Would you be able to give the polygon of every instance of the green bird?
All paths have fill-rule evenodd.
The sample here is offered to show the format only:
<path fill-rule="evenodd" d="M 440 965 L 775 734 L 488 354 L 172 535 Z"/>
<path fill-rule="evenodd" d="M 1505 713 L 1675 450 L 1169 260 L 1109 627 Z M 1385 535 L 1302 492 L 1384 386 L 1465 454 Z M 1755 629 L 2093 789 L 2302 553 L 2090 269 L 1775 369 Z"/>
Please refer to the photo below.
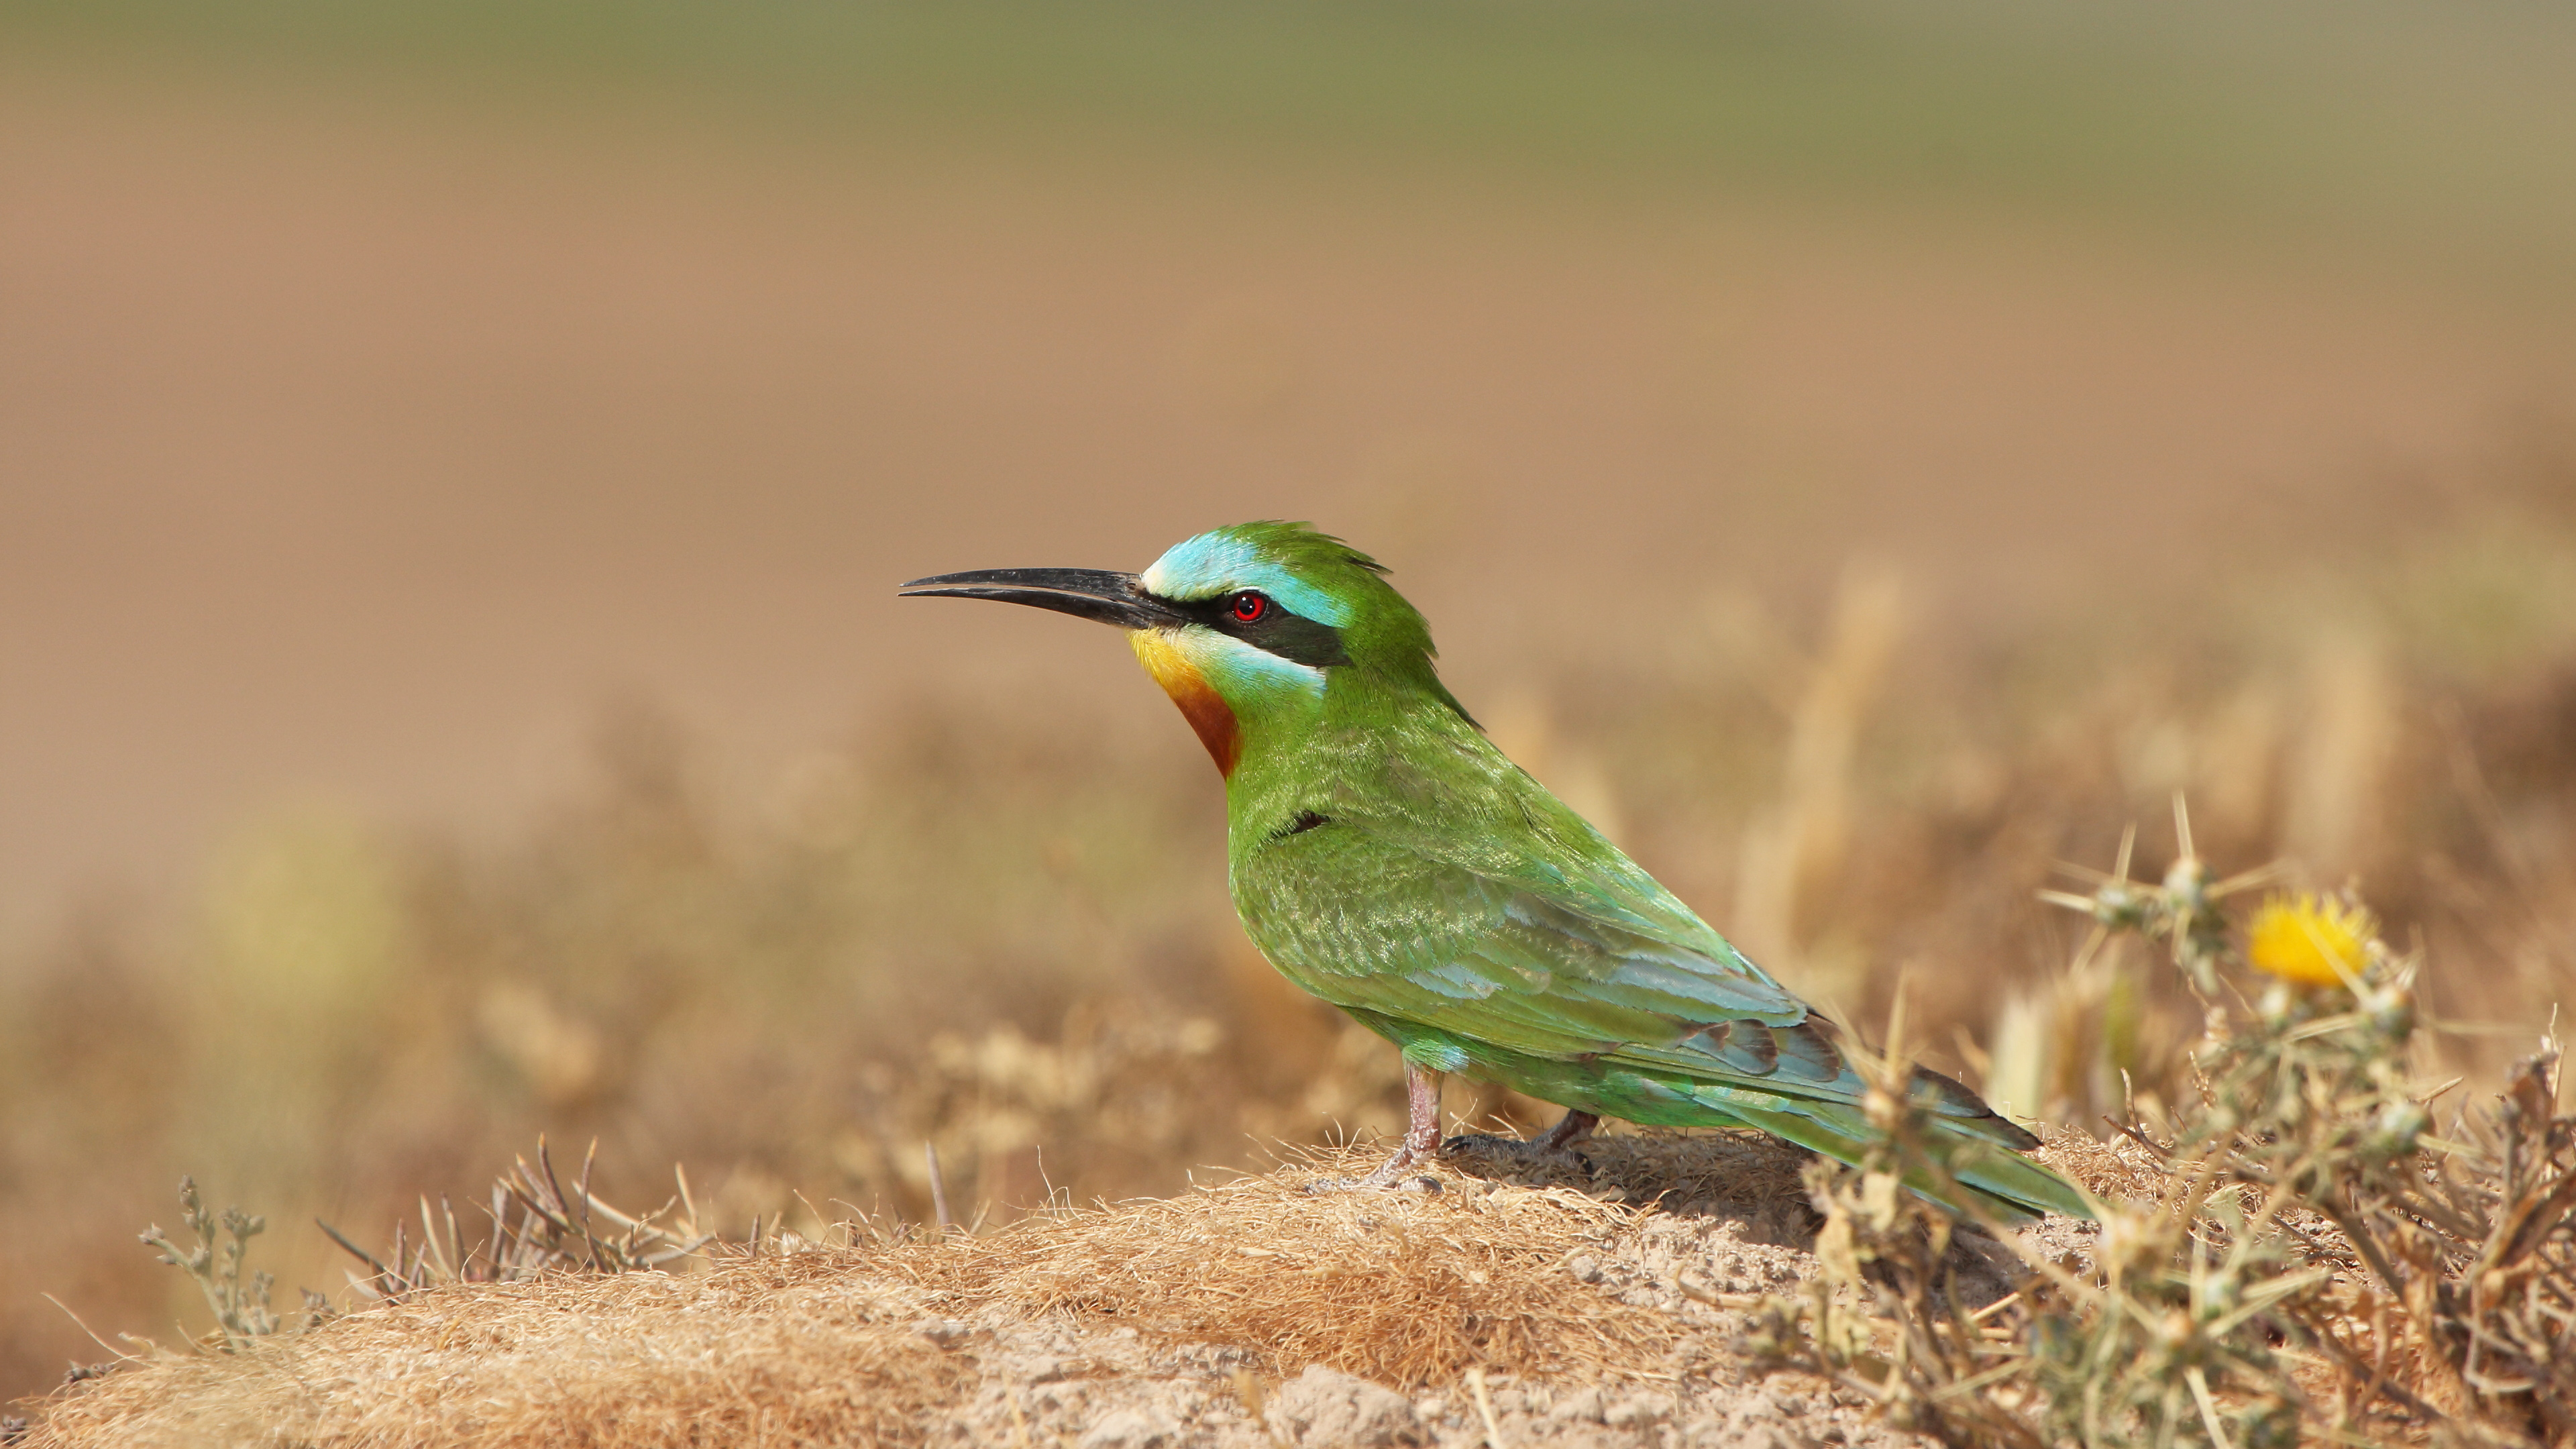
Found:
<path fill-rule="evenodd" d="M 1493 1082 L 1570 1109 L 1558 1125 L 1526 1143 L 1456 1138 L 1449 1148 L 1562 1153 L 1606 1116 L 1643 1124 L 1756 1128 L 1830 1157 L 1856 1162 L 1875 1135 L 1863 1107 L 1871 1087 L 1847 1060 L 1834 1026 L 1768 975 L 1495 746 L 1438 676 L 1429 627 L 1370 557 L 1304 524 L 1256 522 L 1215 529 L 1175 545 L 1142 574 L 1080 569 L 1001 569 L 939 575 L 904 585 L 905 596 L 984 598 L 1035 606 L 1118 626 L 1195 731 L 1226 781 L 1230 891 L 1246 933 L 1278 971 L 1401 1049 L 1410 1116 L 1401 1147 L 1375 1172 L 1318 1188 L 1411 1186 L 1408 1170 L 1441 1152 L 1439 1092 L 1445 1072 Z M 2038 1142 L 1953 1080 L 1918 1069 L 1912 1085 L 1966 1190 L 2007 1221 L 2045 1212 L 2090 1215 L 2067 1181 L 2021 1154 Z"/>

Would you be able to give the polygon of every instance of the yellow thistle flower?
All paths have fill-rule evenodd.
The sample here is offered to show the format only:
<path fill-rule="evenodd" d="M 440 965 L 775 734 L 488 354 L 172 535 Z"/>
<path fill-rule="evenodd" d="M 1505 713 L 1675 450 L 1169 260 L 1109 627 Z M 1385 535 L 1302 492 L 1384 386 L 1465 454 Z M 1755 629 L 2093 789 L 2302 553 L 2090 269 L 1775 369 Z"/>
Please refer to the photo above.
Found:
<path fill-rule="evenodd" d="M 2257 911 L 2248 929 L 2248 956 L 2253 967 L 2284 980 L 2307 985 L 2334 986 L 2359 977 L 2367 960 L 2366 945 L 2375 935 L 2377 924 L 2367 908 L 2305 893 L 2295 897 L 2275 895 Z"/>

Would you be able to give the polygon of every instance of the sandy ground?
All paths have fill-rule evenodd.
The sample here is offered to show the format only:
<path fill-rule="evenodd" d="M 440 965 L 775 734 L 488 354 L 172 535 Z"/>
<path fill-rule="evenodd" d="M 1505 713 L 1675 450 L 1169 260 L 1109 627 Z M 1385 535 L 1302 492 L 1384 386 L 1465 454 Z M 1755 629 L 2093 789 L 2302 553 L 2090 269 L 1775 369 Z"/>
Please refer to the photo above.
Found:
<path fill-rule="evenodd" d="M 1213 155 L 745 132 L 645 112 L 466 111 L 452 99 L 71 68 L 0 56 L 0 800 L 0 930 L 44 922 L 75 884 L 173 879 L 243 817 L 298 795 L 463 824 L 514 819 L 573 775 L 603 697 L 657 696 L 757 776 L 923 688 L 1094 702 L 1116 726 L 1170 728 L 1111 638 L 975 610 L 896 606 L 890 585 L 926 571 L 1028 562 L 1139 567 L 1175 537 L 1252 515 L 1310 516 L 1382 554 L 1435 620 L 1462 694 L 1483 698 L 1564 654 L 1652 650 L 1658 609 L 1738 586 L 1799 591 L 1858 553 L 1895 560 L 1926 610 L 2012 614 L 2159 578 L 2230 530 L 2327 517 L 2356 487 L 2418 491 L 2569 390 L 2571 330 L 2551 311 L 2412 284 L 2329 258 L 2140 240 L 2078 225 L 1900 209 L 1799 210 L 1714 191 L 1661 200 Z"/>

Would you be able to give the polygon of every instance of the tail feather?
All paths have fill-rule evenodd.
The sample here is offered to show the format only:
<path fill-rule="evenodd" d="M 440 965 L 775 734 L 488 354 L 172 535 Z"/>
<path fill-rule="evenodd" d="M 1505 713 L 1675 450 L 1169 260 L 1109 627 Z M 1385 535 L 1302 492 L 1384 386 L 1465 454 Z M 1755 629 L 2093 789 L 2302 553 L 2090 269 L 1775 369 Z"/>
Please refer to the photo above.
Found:
<path fill-rule="evenodd" d="M 2011 1149 L 1998 1133 L 1977 1130 L 1981 1122 L 1954 1122 L 1937 1116 L 1929 1118 L 1930 1130 L 1956 1149 L 1949 1160 L 1952 1175 L 1988 1212 L 2008 1223 L 2025 1222 L 2046 1213 L 2090 1219 L 2095 1214 L 2076 1188 L 2053 1170 Z M 1856 1107 L 1839 1103 L 1783 1100 L 1778 1108 L 1754 1107 L 1739 1095 L 1724 1102 L 1722 1111 L 1762 1130 L 1848 1164 L 1857 1165 L 1877 1134 Z M 1906 1186 L 1953 1211 L 1965 1212 L 1969 1205 L 1953 1200 L 1925 1174 L 1910 1174 Z"/>

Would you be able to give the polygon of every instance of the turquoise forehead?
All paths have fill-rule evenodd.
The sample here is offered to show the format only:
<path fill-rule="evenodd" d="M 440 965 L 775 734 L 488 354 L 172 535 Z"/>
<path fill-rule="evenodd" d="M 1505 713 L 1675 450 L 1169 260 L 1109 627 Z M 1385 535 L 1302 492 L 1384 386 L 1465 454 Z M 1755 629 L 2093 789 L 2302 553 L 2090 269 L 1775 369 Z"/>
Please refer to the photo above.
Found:
<path fill-rule="evenodd" d="M 1147 591 L 1175 600 L 1198 600 L 1245 589 L 1263 591 L 1296 614 L 1339 629 L 1351 620 L 1351 606 L 1261 553 L 1254 543 L 1221 528 L 1175 544 L 1140 577 Z"/>

